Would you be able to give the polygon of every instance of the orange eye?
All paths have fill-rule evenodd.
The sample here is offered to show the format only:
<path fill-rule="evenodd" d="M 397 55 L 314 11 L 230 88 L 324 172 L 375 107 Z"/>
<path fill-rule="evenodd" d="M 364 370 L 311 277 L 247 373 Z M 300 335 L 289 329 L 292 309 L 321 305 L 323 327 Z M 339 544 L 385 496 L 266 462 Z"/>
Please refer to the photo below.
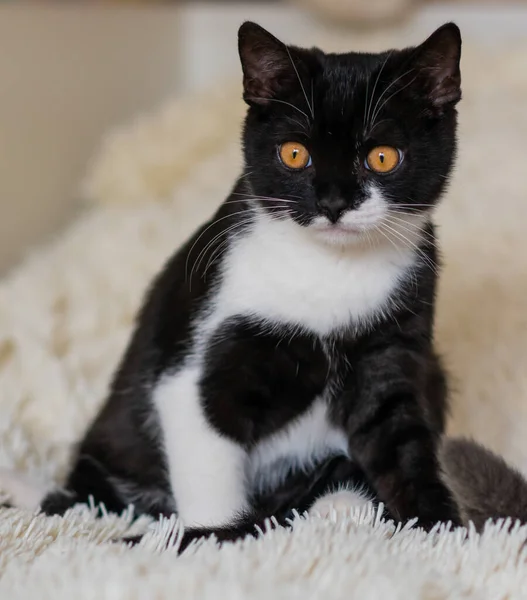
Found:
<path fill-rule="evenodd" d="M 305 146 L 296 142 L 286 142 L 279 147 L 279 155 L 282 162 L 285 166 L 291 169 L 302 169 L 311 165 L 311 157 Z"/>
<path fill-rule="evenodd" d="M 398 149 L 388 146 L 379 146 L 372 149 L 368 154 L 365 166 L 376 173 L 385 174 L 394 170 L 401 162 L 402 155 Z"/>

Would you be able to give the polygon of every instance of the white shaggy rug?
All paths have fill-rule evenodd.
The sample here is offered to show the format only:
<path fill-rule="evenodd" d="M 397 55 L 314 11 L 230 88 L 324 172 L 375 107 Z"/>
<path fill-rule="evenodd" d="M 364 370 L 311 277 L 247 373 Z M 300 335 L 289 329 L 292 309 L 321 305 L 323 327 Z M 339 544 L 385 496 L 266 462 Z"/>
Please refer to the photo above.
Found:
<path fill-rule="evenodd" d="M 108 136 L 83 188 L 90 205 L 81 219 L 52 244 L 38 251 L 0 284 L 0 467 L 15 468 L 44 483 L 63 477 L 71 446 L 79 438 L 104 396 L 108 380 L 125 345 L 144 288 L 165 259 L 223 199 L 239 169 L 240 86 L 236 83 L 197 97 L 178 100 Z M 131 549 L 107 541 L 128 529 L 130 518 L 112 516 L 96 521 L 88 509 L 74 510 L 63 519 L 42 517 L 11 509 L 0 510 L 0 599 L 104 600 L 221 598 L 354 599 L 527 598 L 527 555 L 523 545 L 527 528 L 507 533 L 492 525 L 480 536 L 473 531 L 423 533 L 416 529 L 395 530 L 393 524 L 381 522 L 373 512 L 325 520 L 314 517 L 296 520 L 293 531 L 277 530 L 259 539 L 217 548 L 212 540 L 179 556 L 173 551 L 158 550 L 171 525 L 155 526 L 141 546 Z M 483 47 L 468 40 L 463 51 L 464 100 L 461 104 L 461 144 L 459 164 L 450 194 L 437 214 L 445 262 L 438 308 L 437 339 L 454 379 L 450 432 L 472 435 L 527 471 L 527 208 L 525 99 L 527 95 L 526 44 L 507 49 Z M 337 34 L 315 41 L 326 48 L 381 47 L 409 42 L 395 31 L 392 39 L 345 39 Z M 132 530 L 148 526 L 143 519 Z"/>

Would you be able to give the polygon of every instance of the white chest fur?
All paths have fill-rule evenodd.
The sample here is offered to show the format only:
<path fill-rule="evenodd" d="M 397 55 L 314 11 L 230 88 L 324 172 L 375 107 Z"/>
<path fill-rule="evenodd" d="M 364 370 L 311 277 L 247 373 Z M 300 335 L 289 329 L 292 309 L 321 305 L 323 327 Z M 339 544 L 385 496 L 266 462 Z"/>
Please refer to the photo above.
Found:
<path fill-rule="evenodd" d="M 216 312 L 224 317 L 228 314 L 245 314 L 273 322 L 292 324 L 322 335 L 349 325 L 359 326 L 368 322 L 386 306 L 390 296 L 403 274 L 416 259 L 411 249 L 387 244 L 373 249 L 366 247 L 343 247 L 324 245 L 312 239 L 310 233 L 292 221 L 279 221 L 263 216 L 258 218 L 252 231 L 235 242 L 225 258 L 222 283 L 215 300 Z"/>

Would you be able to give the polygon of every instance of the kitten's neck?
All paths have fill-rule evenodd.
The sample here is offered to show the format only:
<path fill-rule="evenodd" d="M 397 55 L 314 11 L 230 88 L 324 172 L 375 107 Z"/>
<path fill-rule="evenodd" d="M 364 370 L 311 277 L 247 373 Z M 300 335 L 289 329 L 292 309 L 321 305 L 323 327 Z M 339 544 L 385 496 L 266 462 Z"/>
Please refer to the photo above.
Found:
<path fill-rule="evenodd" d="M 234 314 L 249 315 L 264 322 L 296 327 L 325 336 L 353 329 L 361 330 L 389 309 L 392 297 L 407 274 L 417 263 L 419 253 L 410 245 L 380 244 L 375 248 L 364 246 L 339 247 L 323 244 L 312 237 L 312 232 L 290 219 L 276 219 L 264 211 L 253 213 L 253 224 L 234 240 L 226 254 L 222 269 L 221 283 L 216 301 L 223 320 Z"/>

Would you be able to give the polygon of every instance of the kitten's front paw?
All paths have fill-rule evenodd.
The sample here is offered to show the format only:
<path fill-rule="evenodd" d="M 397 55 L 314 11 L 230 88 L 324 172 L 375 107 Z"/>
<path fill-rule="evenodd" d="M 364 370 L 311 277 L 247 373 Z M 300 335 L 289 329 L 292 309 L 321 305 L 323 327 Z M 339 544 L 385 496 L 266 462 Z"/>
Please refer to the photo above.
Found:
<path fill-rule="evenodd" d="M 317 515 L 323 518 L 330 518 L 334 512 L 338 515 L 348 515 L 352 509 L 360 509 L 368 505 L 371 500 L 368 495 L 357 490 L 342 490 L 322 496 L 316 501 L 309 511 L 309 515 Z"/>

